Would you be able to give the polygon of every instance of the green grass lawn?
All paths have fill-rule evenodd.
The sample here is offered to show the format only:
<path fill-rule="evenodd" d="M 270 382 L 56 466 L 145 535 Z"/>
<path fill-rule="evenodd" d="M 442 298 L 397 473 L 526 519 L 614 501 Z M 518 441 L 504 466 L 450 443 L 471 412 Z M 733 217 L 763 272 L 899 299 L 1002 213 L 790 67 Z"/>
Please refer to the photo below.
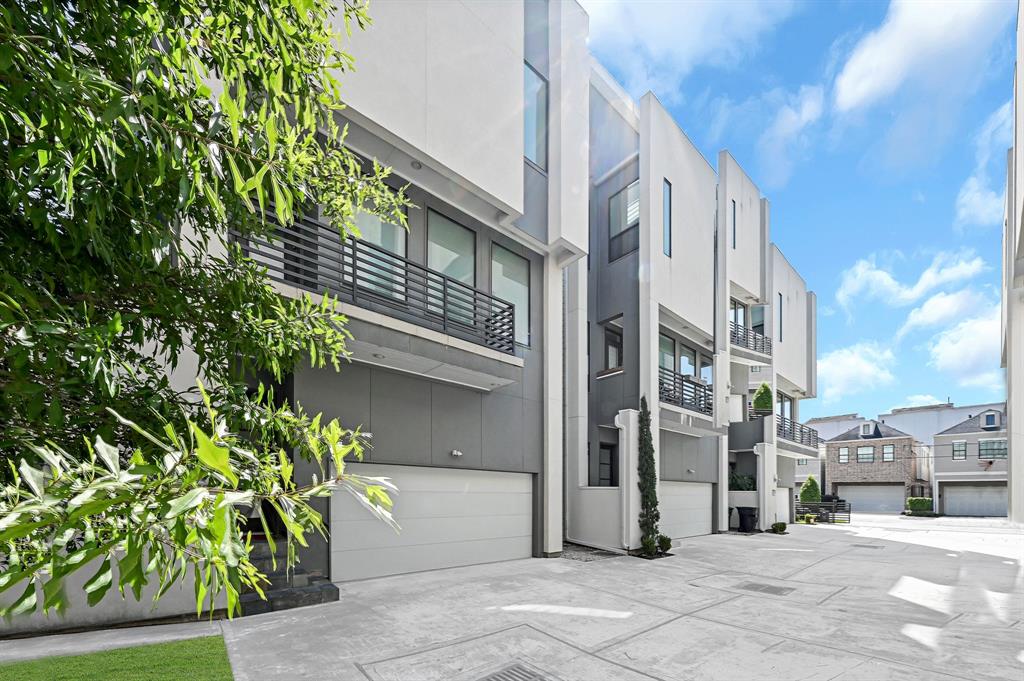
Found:
<path fill-rule="evenodd" d="M 54 657 L 8 664 L 0 664 L 0 681 L 231 681 L 233 678 L 223 638 L 218 635 L 174 642 L 118 649 L 76 656 Z"/>

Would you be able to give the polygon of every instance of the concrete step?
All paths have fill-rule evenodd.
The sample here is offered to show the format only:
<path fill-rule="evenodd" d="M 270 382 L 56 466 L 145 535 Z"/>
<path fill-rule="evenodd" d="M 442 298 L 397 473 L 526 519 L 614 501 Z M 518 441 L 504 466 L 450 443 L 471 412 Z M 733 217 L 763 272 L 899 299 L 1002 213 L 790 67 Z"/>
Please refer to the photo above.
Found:
<path fill-rule="evenodd" d="M 281 587 L 265 591 L 266 600 L 261 599 L 255 592 L 243 594 L 240 598 L 243 616 L 272 612 L 338 601 L 339 597 L 338 587 L 327 579 L 321 577 L 313 579 L 304 586 Z"/>

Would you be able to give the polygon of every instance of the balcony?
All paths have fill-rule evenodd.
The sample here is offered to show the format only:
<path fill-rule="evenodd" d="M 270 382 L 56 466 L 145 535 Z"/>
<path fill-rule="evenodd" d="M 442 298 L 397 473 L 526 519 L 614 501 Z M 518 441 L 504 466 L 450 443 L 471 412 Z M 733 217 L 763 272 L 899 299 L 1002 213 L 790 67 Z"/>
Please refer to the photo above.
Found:
<path fill-rule="evenodd" d="M 703 384 L 686 375 L 679 374 L 667 368 L 659 367 L 659 394 L 660 400 L 686 409 L 710 416 L 713 412 L 713 387 Z"/>
<path fill-rule="evenodd" d="M 763 355 L 771 356 L 772 352 L 772 340 L 769 338 L 746 327 L 739 325 L 734 322 L 730 322 L 729 336 L 731 344 L 745 350 Z"/>
<path fill-rule="evenodd" d="M 346 302 L 508 354 L 515 352 L 514 308 L 512 304 L 369 243 L 351 238 L 343 241 L 335 230 L 305 218 L 296 224 L 278 228 L 272 238 L 232 235 L 247 256 L 266 268 L 272 280 L 317 293 L 327 292 Z"/>
<path fill-rule="evenodd" d="M 819 442 L 819 437 L 816 430 L 780 415 L 776 415 L 776 433 L 778 437 L 797 444 L 817 449 Z"/>

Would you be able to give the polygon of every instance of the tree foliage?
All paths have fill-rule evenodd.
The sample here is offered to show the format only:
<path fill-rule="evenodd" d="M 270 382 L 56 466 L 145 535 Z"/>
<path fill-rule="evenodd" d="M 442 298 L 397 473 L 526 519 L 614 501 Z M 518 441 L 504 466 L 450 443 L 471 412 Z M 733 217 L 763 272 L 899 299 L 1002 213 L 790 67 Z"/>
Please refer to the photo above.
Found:
<path fill-rule="evenodd" d="M 275 514 L 288 529 L 289 563 L 308 534 L 325 528 L 308 500 L 347 487 L 385 520 L 390 520 L 387 483 L 346 474 L 342 457 L 362 455 L 359 435 L 288 404 L 279 386 L 300 361 L 337 368 L 347 355 L 345 321 L 332 298 L 278 296 L 262 267 L 247 258 L 233 236 L 273 239 L 274 224 L 287 224 L 310 205 L 343 237 L 358 236 L 353 217 L 362 209 L 403 225 L 405 198 L 387 187 L 388 169 L 365 163 L 345 147 L 339 77 L 354 64 L 342 48 L 342 32 L 368 24 L 363 0 L 193 0 L 16 0 L 0 9 L 0 436 L 0 592 L 19 585 L 24 591 L 7 613 L 64 607 L 63 577 L 91 562 L 102 567 L 85 588 L 93 604 L 110 588 L 110 563 L 119 565 L 119 587 L 138 593 L 147 581 L 165 589 L 192 569 L 198 574 L 197 607 L 225 592 L 232 613 L 241 588 L 258 588 L 262 578 L 248 560 L 248 544 L 238 529 L 251 510 Z M 319 462 L 320 476 L 295 484 L 290 455 Z M 206 390 L 172 383 L 169 372 L 185 359 L 187 376 L 202 375 Z"/>
<path fill-rule="evenodd" d="M 806 503 L 816 503 L 821 501 L 821 492 L 820 487 L 814 475 L 808 475 L 807 479 L 802 483 L 799 494 L 800 501 Z"/>
<path fill-rule="evenodd" d="M 641 548 L 646 555 L 654 555 L 657 551 L 660 533 L 658 527 L 660 520 L 660 512 L 658 508 L 657 487 L 657 475 L 654 456 L 655 452 L 651 427 L 651 415 L 645 397 L 641 397 L 639 420 L 638 485 L 640 493 L 640 505 L 639 524 L 641 532 Z"/>
<path fill-rule="evenodd" d="M 768 383 L 763 382 L 755 392 L 753 400 L 753 409 L 760 411 L 771 411 L 773 408 L 773 397 L 771 388 Z"/>

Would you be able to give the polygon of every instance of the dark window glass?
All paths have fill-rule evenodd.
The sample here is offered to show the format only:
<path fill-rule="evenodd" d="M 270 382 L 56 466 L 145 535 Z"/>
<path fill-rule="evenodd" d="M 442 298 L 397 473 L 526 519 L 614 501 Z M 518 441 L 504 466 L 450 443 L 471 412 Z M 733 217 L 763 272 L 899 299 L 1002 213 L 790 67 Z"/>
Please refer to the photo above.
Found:
<path fill-rule="evenodd" d="M 547 151 L 548 85 L 544 78 L 528 65 L 524 63 L 525 87 L 524 137 L 525 146 L 524 157 L 542 169 L 546 169 Z"/>
<path fill-rule="evenodd" d="M 619 471 L 618 450 L 616 445 L 602 442 L 599 446 L 596 470 L 592 470 L 592 486 L 611 487 L 618 486 Z"/>
<path fill-rule="evenodd" d="M 617 329 L 606 326 L 605 333 L 605 370 L 621 368 L 622 364 L 622 333 Z"/>
<path fill-rule="evenodd" d="M 979 458 L 994 459 L 1007 459 L 1007 440 L 985 440 L 979 442 Z"/>
<path fill-rule="evenodd" d="M 663 181 L 663 251 L 665 255 L 671 257 L 672 253 L 672 185 L 667 179 Z"/>
<path fill-rule="evenodd" d="M 609 261 L 615 260 L 638 249 L 639 245 L 639 218 L 640 214 L 639 197 L 639 180 L 634 182 L 611 197 L 609 201 Z"/>

